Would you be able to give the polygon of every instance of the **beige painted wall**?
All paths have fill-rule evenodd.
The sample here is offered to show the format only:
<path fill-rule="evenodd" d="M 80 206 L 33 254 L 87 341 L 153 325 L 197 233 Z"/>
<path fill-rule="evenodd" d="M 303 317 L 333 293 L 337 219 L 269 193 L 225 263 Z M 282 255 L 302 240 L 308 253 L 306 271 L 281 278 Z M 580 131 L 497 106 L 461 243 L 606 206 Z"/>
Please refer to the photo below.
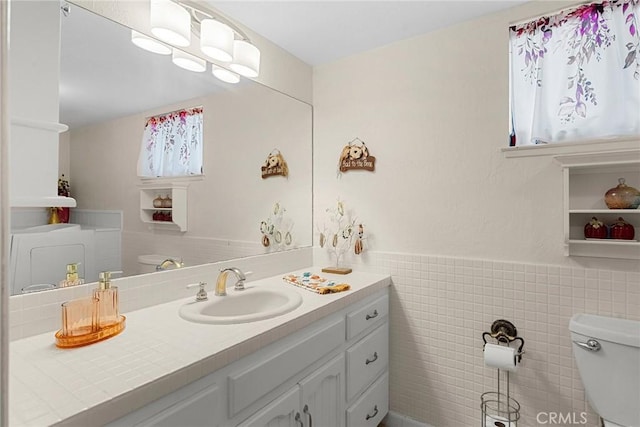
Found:
<path fill-rule="evenodd" d="M 495 371 L 484 367 L 481 336 L 496 318 L 512 319 L 526 342 L 524 363 L 512 378 L 515 396 L 523 407 L 523 418 L 518 425 L 537 426 L 536 415 L 544 410 L 575 414 L 578 420 L 584 410 L 588 415 L 588 426 L 599 426 L 596 415 L 590 412 L 573 358 L 568 328 L 570 316 L 582 312 L 640 320 L 640 278 L 638 261 L 564 257 L 563 252 L 562 171 L 551 157 L 506 159 L 499 149 L 508 145 L 508 23 L 560 8 L 565 2 L 536 2 L 314 68 L 314 210 L 316 220 L 340 196 L 364 224 L 367 238 L 362 256 L 350 255 L 347 262 L 360 269 L 392 274 L 394 284 L 391 301 L 391 410 L 437 427 L 471 426 L 480 424 L 480 393 L 495 389 Z M 351 171 L 336 177 L 339 150 L 356 136 L 363 140 L 377 160 L 375 173 Z M 332 261 L 317 247 L 315 261 L 319 266 Z"/>
<path fill-rule="evenodd" d="M 340 196 L 354 208 L 371 233 L 370 245 L 374 249 L 396 252 L 435 253 L 451 256 L 480 256 L 496 259 L 567 264 L 575 263 L 637 270 L 637 263 L 570 259 L 563 255 L 562 171 L 551 157 L 506 159 L 499 149 L 508 145 L 508 24 L 548 9 L 557 9 L 557 3 L 544 2 L 525 6 L 388 46 L 314 69 L 315 214 L 319 215 Z M 336 179 L 336 165 L 341 148 L 356 136 L 363 140 L 377 160 L 376 173 L 348 172 Z"/>

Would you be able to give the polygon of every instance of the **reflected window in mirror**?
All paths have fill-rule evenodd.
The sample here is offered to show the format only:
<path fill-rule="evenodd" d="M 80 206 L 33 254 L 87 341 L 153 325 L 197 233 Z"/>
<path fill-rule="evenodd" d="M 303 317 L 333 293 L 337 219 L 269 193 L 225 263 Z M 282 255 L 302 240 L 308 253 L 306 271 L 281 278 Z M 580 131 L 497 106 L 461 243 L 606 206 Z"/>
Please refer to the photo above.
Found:
<path fill-rule="evenodd" d="M 138 176 L 154 178 L 159 177 L 173 177 L 202 175 L 203 171 L 203 107 L 194 107 L 171 112 L 147 118 L 142 139 L 138 165 Z"/>

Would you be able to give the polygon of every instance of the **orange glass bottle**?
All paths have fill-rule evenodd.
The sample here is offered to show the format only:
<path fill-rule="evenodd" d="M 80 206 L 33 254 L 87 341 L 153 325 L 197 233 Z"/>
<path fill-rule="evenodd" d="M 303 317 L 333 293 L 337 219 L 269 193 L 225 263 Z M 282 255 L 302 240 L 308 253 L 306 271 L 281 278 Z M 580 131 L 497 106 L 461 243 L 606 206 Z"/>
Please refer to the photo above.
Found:
<path fill-rule="evenodd" d="M 103 328 L 116 323 L 120 321 L 118 294 L 118 288 L 111 285 L 111 274 L 115 272 L 104 271 L 99 273 L 99 287 L 94 290 L 93 297 L 98 300 L 97 320 L 99 328 Z"/>

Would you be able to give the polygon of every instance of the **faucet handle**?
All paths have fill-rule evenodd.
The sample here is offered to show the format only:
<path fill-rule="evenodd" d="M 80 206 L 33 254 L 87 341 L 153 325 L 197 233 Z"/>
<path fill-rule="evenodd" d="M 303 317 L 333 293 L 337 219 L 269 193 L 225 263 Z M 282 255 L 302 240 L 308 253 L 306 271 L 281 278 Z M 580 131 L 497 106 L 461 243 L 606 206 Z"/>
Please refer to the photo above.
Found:
<path fill-rule="evenodd" d="M 238 277 L 238 279 L 234 286 L 234 290 L 236 291 L 240 291 L 245 290 L 244 283 L 245 279 L 246 281 L 246 277 L 254 273 L 251 271 L 247 271 L 242 274 L 242 277 Z"/>
<path fill-rule="evenodd" d="M 186 288 L 192 288 L 198 286 L 199 286 L 199 289 L 196 295 L 196 301 L 199 302 L 208 300 L 208 296 L 206 290 L 205 291 L 206 282 L 198 282 L 200 283 L 195 283 L 187 285 Z"/>

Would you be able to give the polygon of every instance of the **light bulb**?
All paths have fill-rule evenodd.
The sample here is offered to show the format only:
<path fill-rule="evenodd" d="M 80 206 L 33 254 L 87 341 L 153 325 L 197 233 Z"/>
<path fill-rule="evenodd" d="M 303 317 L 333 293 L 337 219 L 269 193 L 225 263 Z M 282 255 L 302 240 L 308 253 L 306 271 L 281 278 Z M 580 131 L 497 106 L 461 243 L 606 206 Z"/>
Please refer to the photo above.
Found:
<path fill-rule="evenodd" d="M 257 47 L 246 41 L 242 40 L 234 40 L 233 59 L 230 65 L 230 68 L 241 75 L 252 78 L 259 76 L 260 56 L 260 52 Z"/>
<path fill-rule="evenodd" d="M 211 58 L 219 61 L 228 62 L 232 60 L 234 33 L 230 27 L 223 23 L 213 19 L 205 19 L 201 22 L 200 31 L 200 46 L 203 53 Z"/>
<path fill-rule="evenodd" d="M 197 72 L 202 72 L 206 70 L 206 61 L 202 59 L 183 51 L 177 49 L 173 49 L 172 58 L 172 62 L 176 65 L 187 70 Z"/>
<path fill-rule="evenodd" d="M 191 18 L 189 12 L 181 6 L 174 2 L 169 0 L 150 0 L 150 15 L 151 33 L 163 41 L 172 45 L 184 47 L 190 45 L 191 27 Z"/>

